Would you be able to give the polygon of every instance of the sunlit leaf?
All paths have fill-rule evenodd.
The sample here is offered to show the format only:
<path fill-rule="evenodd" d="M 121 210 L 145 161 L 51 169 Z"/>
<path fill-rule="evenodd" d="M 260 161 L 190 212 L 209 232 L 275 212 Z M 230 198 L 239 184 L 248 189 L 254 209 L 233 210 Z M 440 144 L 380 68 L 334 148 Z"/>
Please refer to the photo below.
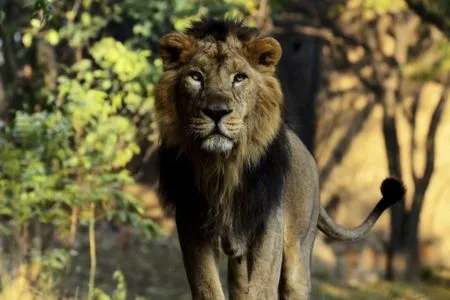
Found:
<path fill-rule="evenodd" d="M 66 14 L 66 18 L 70 21 L 73 21 L 74 20 L 76 16 L 76 12 L 72 10 L 70 12 L 69 10 Z"/>
<path fill-rule="evenodd" d="M 84 11 L 81 15 L 81 21 L 84 26 L 90 26 L 91 24 L 91 15 L 89 13 L 85 12 Z"/>
<path fill-rule="evenodd" d="M 59 35 L 57 31 L 52 29 L 53 30 L 49 30 L 46 35 L 46 39 L 52 46 L 56 46 L 59 42 Z"/>
<path fill-rule="evenodd" d="M 30 22 L 30 24 L 33 28 L 37 29 L 37 28 L 41 27 L 41 21 L 37 19 L 32 19 Z"/>
<path fill-rule="evenodd" d="M 33 35 L 32 37 L 31 33 L 25 33 L 22 38 L 22 42 L 24 46 L 28 48 L 31 47 L 33 40 Z"/>

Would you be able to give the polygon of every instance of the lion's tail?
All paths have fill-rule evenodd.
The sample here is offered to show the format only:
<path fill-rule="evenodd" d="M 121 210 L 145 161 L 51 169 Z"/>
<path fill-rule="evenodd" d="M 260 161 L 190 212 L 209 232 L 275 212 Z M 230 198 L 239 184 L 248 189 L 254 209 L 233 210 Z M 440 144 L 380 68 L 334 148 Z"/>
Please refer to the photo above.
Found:
<path fill-rule="evenodd" d="M 387 178 L 382 182 L 381 189 L 382 197 L 375 207 L 363 223 L 359 226 L 355 228 L 344 228 L 336 224 L 332 218 L 330 217 L 322 206 L 320 207 L 320 211 L 318 223 L 318 228 L 329 237 L 339 240 L 348 241 L 353 241 L 364 237 L 375 224 L 378 219 L 383 212 L 383 211 L 403 198 L 405 193 L 405 189 L 402 183 L 396 179 L 392 178 Z"/>

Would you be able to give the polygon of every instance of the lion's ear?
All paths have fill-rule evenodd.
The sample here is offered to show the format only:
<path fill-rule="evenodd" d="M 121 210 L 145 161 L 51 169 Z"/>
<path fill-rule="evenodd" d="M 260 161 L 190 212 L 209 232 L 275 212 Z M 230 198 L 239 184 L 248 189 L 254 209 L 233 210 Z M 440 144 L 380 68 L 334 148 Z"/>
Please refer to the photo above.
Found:
<path fill-rule="evenodd" d="M 193 46 L 193 39 L 186 34 L 178 33 L 169 33 L 161 38 L 159 42 L 159 50 L 160 56 L 163 62 L 164 69 L 168 69 L 176 67 L 180 63 L 185 61 Z"/>
<path fill-rule="evenodd" d="M 278 41 L 271 37 L 264 37 L 262 38 L 258 38 L 250 42 L 248 46 L 248 58 L 252 63 L 262 65 L 266 67 L 275 67 L 278 63 L 281 57 L 282 53 L 282 49 Z"/>

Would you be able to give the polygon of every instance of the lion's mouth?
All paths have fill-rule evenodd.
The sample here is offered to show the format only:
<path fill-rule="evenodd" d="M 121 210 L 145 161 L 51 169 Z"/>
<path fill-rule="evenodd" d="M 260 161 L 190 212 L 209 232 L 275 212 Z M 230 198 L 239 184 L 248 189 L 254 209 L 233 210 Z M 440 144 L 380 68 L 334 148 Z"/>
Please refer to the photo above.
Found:
<path fill-rule="evenodd" d="M 225 133 L 223 131 L 219 126 L 215 126 L 214 129 L 205 137 L 208 138 L 216 135 L 227 139 L 231 141 L 232 142 L 234 142 L 234 139 Z"/>
<path fill-rule="evenodd" d="M 226 153 L 232 150 L 232 149 L 234 145 L 234 139 L 224 133 L 218 128 L 216 127 L 215 129 L 204 138 L 202 140 L 201 147 L 205 150 L 209 152 L 218 153 Z"/>

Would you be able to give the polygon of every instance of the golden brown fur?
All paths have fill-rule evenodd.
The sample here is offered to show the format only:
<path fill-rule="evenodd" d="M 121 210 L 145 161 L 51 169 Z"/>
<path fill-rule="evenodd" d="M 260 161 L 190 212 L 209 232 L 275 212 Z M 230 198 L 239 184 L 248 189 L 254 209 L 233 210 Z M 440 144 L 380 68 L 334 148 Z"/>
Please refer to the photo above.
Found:
<path fill-rule="evenodd" d="M 355 229 L 339 228 L 320 206 L 318 173 L 314 160 L 301 141 L 284 124 L 282 115 L 283 99 L 280 85 L 275 75 L 275 68 L 281 56 L 281 47 L 275 39 L 262 36 L 256 31 L 243 26 L 239 22 L 202 20 L 183 33 L 170 33 L 160 40 L 160 52 L 164 67 L 164 73 L 156 89 L 155 110 L 161 138 L 160 161 L 160 190 L 164 204 L 175 209 L 177 226 L 186 272 L 194 299 L 225 299 L 217 269 L 217 254 L 224 251 L 229 257 L 229 299 L 308 299 L 311 286 L 310 277 L 310 259 L 317 228 L 336 239 L 351 240 L 363 237 L 385 209 L 403 196 L 404 190 L 399 182 L 389 179 L 382 186 L 383 197 L 363 224 Z"/>

